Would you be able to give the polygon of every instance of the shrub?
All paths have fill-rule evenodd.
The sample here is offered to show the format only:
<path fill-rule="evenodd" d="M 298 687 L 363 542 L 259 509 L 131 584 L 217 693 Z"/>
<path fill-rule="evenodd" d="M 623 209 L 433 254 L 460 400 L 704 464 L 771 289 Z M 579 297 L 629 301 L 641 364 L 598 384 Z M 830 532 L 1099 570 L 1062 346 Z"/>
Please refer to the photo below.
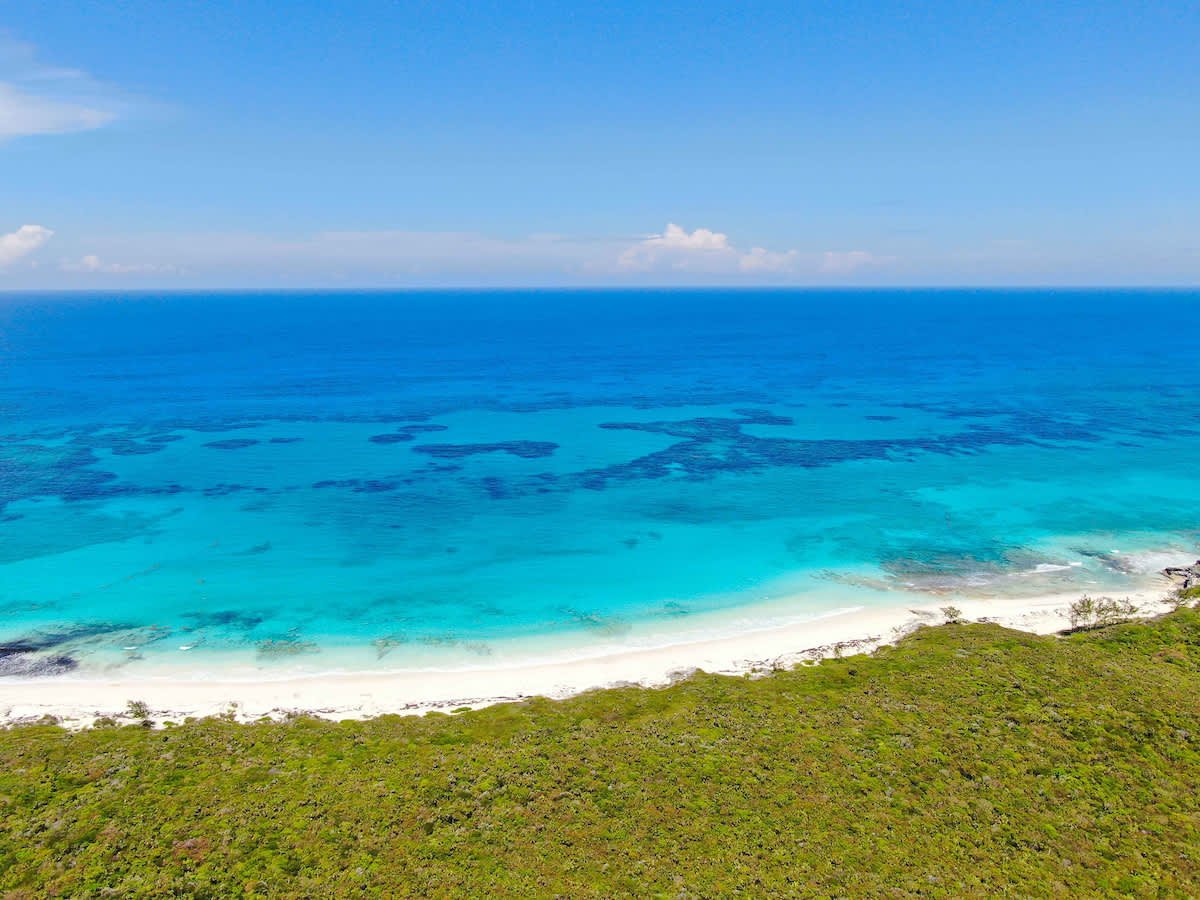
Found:
<path fill-rule="evenodd" d="M 1067 616 L 1072 630 L 1104 627 L 1126 621 L 1136 616 L 1140 608 L 1127 599 L 1121 600 L 1105 597 L 1095 598 L 1085 595 L 1068 607 Z"/>
<path fill-rule="evenodd" d="M 127 715 L 133 718 L 141 720 L 147 720 L 150 716 L 150 710 L 147 704 L 143 701 L 130 700 L 127 704 Z"/>
<path fill-rule="evenodd" d="M 950 605 L 941 608 L 940 611 L 944 617 L 947 624 L 953 624 L 960 623 L 963 618 L 963 613 L 957 606 Z"/>

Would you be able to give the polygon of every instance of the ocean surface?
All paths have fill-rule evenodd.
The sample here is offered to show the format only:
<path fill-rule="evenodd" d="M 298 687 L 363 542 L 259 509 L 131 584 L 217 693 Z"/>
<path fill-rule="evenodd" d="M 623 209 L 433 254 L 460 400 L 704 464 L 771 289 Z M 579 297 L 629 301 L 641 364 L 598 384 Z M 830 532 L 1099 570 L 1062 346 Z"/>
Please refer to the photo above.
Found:
<path fill-rule="evenodd" d="M 1117 593 L 1150 583 L 1163 562 L 1200 553 L 1200 293 L 1117 291 L 535 291 L 482 292 L 0 295 L 0 674 L 245 677 L 306 672 L 494 665 L 519 658 L 590 653 L 688 640 L 866 606 L 1061 592 Z"/>

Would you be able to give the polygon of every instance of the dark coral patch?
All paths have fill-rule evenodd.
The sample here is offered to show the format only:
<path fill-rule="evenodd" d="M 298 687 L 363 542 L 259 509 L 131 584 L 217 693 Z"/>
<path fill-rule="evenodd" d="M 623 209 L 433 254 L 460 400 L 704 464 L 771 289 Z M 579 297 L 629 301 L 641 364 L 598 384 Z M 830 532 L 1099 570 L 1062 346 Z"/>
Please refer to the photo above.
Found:
<path fill-rule="evenodd" d="M 429 444 L 412 447 L 414 451 L 442 459 L 456 459 L 481 454 L 500 452 L 527 459 L 548 457 L 558 449 L 559 444 L 543 441 L 509 441 L 504 442 L 469 444 Z"/>
<path fill-rule="evenodd" d="M 266 620 L 260 615 L 233 610 L 219 610 L 211 612 L 199 612 L 185 613 L 184 617 L 194 622 L 193 628 L 201 628 L 210 627 L 236 629 L 246 631 L 250 631 Z"/>
<path fill-rule="evenodd" d="M 338 488 L 348 489 L 354 492 L 363 493 L 377 493 L 395 490 L 401 485 L 401 481 L 370 479 L 327 479 L 313 483 L 313 489 Z"/>
<path fill-rule="evenodd" d="M 233 555 L 240 556 L 244 556 L 259 555 L 268 552 L 272 549 L 272 544 L 268 541 L 250 547 L 240 551 L 236 551 Z"/>
<path fill-rule="evenodd" d="M 441 432 L 447 430 L 449 426 L 434 424 L 411 424 L 398 427 L 395 432 L 374 435 L 368 438 L 370 442 L 378 444 L 393 444 L 413 441 L 420 434 Z"/>
<path fill-rule="evenodd" d="M 488 495 L 490 499 L 497 500 L 507 499 L 513 496 L 513 494 L 503 480 L 495 477 L 487 477 L 481 480 L 481 486 Z"/>
<path fill-rule="evenodd" d="M 732 411 L 747 424 L 789 426 L 795 424 L 795 420 L 791 417 L 778 415 L 766 409 L 739 408 Z"/>
<path fill-rule="evenodd" d="M 1097 426 L 1032 413 L 1014 414 L 1009 429 L 974 423 L 956 434 L 919 438 L 858 440 L 835 439 L 811 440 L 760 437 L 743 432 L 745 424 L 784 424 L 784 419 L 762 410 L 738 409 L 739 418 L 705 417 L 674 421 L 602 423 L 599 427 L 612 430 L 629 430 L 660 434 L 680 439 L 668 448 L 626 462 L 576 473 L 559 481 L 562 486 L 602 491 L 609 483 L 677 476 L 693 480 L 707 480 L 720 473 L 752 471 L 775 467 L 818 468 L 854 461 L 916 458 L 916 454 L 972 455 L 997 446 L 1069 441 L 1083 443 L 1099 441 Z M 531 484 L 525 490 L 539 490 Z"/>
<path fill-rule="evenodd" d="M 382 434 L 373 435 L 368 438 L 369 442 L 377 444 L 392 444 L 406 442 L 410 442 L 415 439 L 415 435 L 404 433 L 384 433 Z"/>
<path fill-rule="evenodd" d="M 255 439 L 243 438 L 236 438 L 207 442 L 203 446 L 210 448 L 224 450 L 235 450 L 244 449 L 256 445 L 261 442 Z"/>
<path fill-rule="evenodd" d="M 113 444 L 110 451 L 115 455 L 122 456 L 145 455 L 161 452 L 163 445 L 157 444 L 141 443 L 134 441 L 121 441 Z"/>
<path fill-rule="evenodd" d="M 363 480 L 353 488 L 354 491 L 365 493 L 375 493 L 386 492 L 395 490 L 399 487 L 400 483 L 396 481 L 392 481 L 373 479 Z"/>
<path fill-rule="evenodd" d="M 203 489 L 202 493 L 206 497 L 221 497 L 247 491 L 258 490 L 246 485 L 238 484 L 220 483 Z"/>

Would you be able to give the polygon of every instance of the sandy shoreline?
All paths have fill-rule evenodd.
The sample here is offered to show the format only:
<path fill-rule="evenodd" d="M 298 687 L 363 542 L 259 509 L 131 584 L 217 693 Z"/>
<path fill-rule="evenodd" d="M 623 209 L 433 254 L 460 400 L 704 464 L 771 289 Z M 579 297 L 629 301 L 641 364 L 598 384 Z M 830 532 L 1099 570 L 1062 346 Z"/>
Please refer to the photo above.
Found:
<path fill-rule="evenodd" d="M 332 719 L 364 718 L 391 713 L 409 714 L 482 706 L 536 696 L 560 698 L 591 689 L 623 684 L 662 686 L 692 670 L 734 675 L 763 672 L 834 654 L 870 651 L 923 624 L 944 622 L 940 607 L 953 603 L 968 621 L 983 620 L 1034 633 L 1051 633 L 1068 627 L 1065 610 L 1079 592 L 1012 599 L 948 599 L 883 608 L 866 608 L 787 625 L 655 648 L 632 648 L 590 658 L 444 671 L 398 671 L 387 673 L 339 673 L 253 681 L 76 678 L 65 676 L 0 683 L 0 723 L 32 722 L 49 715 L 72 727 L 86 726 L 101 716 L 123 717 L 131 700 L 144 701 L 155 720 L 180 722 L 186 718 L 230 714 L 243 722 L 301 711 Z M 1167 610 L 1165 583 L 1163 588 L 1146 589 L 1128 594 L 1146 616 Z"/>

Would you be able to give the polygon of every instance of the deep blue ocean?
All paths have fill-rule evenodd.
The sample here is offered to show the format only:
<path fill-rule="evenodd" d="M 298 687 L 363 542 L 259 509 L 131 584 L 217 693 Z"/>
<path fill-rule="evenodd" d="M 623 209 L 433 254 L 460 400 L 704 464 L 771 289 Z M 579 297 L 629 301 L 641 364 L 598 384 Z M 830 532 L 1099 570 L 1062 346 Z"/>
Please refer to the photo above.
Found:
<path fill-rule="evenodd" d="M 196 673 L 398 668 L 498 660 L 552 646 L 584 652 L 810 617 L 849 607 L 1066 591 L 1115 592 L 1146 582 L 1165 556 L 1197 554 L 1200 519 L 1200 293 L 1119 291 L 539 291 L 0 296 L 0 673 L 148 672 L 183 666 Z"/>

